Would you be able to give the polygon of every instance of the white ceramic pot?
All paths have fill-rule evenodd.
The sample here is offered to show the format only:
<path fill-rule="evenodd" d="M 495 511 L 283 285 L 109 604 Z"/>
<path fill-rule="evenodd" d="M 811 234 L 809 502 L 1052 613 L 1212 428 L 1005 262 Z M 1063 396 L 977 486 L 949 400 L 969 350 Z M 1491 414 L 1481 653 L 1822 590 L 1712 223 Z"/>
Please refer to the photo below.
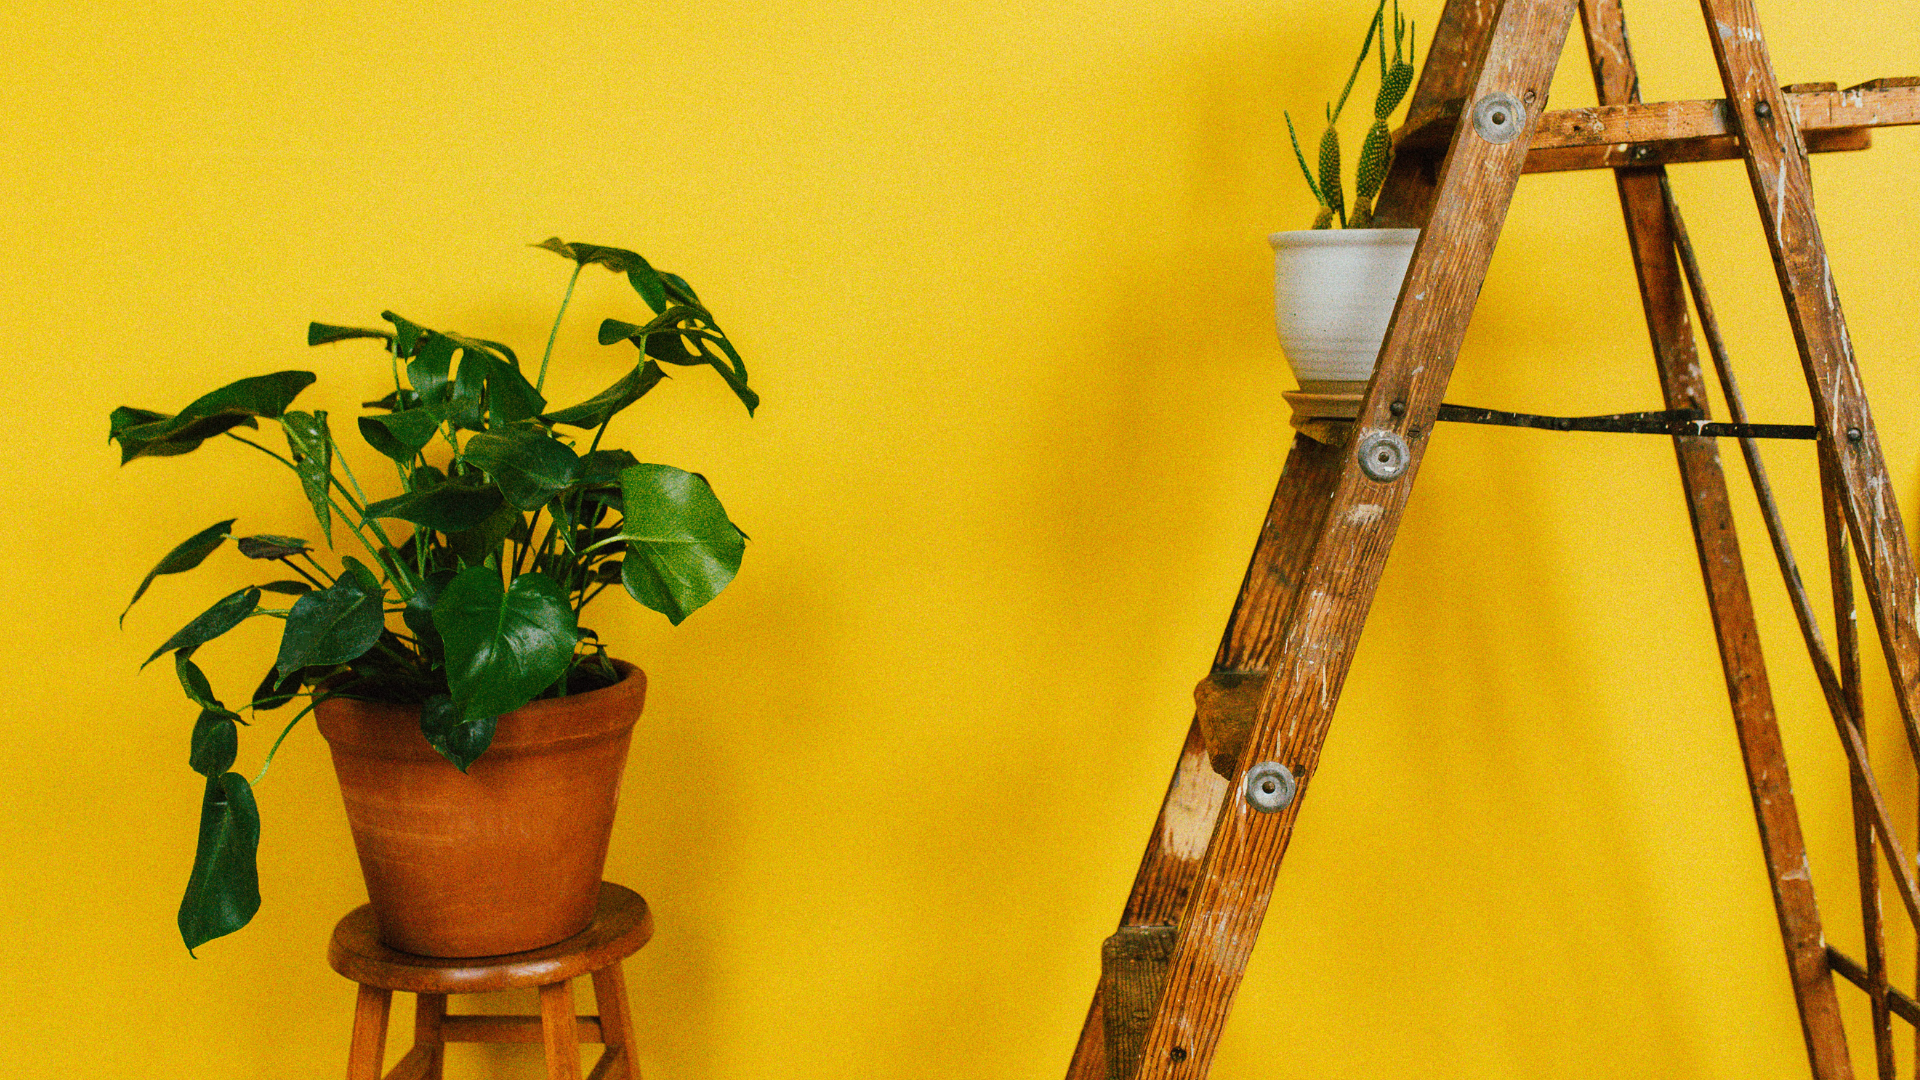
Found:
<path fill-rule="evenodd" d="M 1303 390 L 1330 383 L 1364 382 L 1370 380 L 1420 229 L 1325 229 L 1275 233 L 1269 239 L 1275 253 L 1275 320 L 1282 348 Z"/>

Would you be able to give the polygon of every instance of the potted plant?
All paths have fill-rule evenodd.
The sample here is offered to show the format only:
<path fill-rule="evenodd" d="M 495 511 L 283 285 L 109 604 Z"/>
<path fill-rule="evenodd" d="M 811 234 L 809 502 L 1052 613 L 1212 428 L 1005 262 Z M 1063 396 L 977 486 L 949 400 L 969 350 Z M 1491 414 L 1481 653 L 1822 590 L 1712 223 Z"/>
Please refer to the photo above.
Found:
<path fill-rule="evenodd" d="M 199 712 L 190 736 L 190 767 L 206 778 L 196 855 L 177 921 L 188 950 L 246 925 L 260 905 L 255 860 L 260 828 L 254 790 L 288 733 L 311 711 L 331 747 L 370 895 L 388 945 L 429 956 L 491 955 L 539 947 L 580 931 L 592 915 L 630 732 L 643 703 L 645 676 L 615 659 L 579 618 L 591 601 L 614 585 L 677 624 L 720 592 L 736 574 L 745 545 L 705 478 L 601 445 L 611 420 L 666 379 L 666 365 L 711 367 L 752 413 L 759 403 L 738 352 L 688 282 L 627 250 L 551 239 L 539 245 L 576 264 L 538 369 L 530 379 L 511 347 L 382 313 L 386 328 L 310 325 L 309 346 L 362 338 L 382 343 L 394 388 L 357 420 L 359 436 L 394 465 L 397 494 L 376 499 L 349 468 L 326 413 L 292 408 L 315 374 L 285 370 L 224 385 L 172 414 L 121 406 L 110 415 L 110 434 L 123 459 L 185 455 L 211 440 L 242 444 L 281 463 L 298 481 L 317 519 L 314 537 L 239 535 L 238 553 L 272 570 L 271 579 L 224 597 L 165 641 L 146 663 L 170 654 L 180 685 Z M 580 273 L 591 264 L 624 274 L 654 315 L 643 324 L 603 320 L 599 343 L 636 349 L 629 372 L 587 401 L 555 409 L 542 394 L 555 337 Z M 193 659 L 196 651 L 248 619 L 281 619 L 279 651 L 251 696 L 229 707 Z M 308 703 L 283 726 L 251 781 L 234 770 L 243 709 L 259 717 L 303 697 Z M 129 610 L 160 576 L 194 569 L 235 535 L 231 518 L 183 540 L 140 581 Z M 278 425 L 285 450 L 252 437 L 265 422 Z M 340 528 L 358 550 L 331 556 Z"/>
<path fill-rule="evenodd" d="M 1269 238 L 1275 254 L 1275 320 L 1284 351 L 1305 395 L 1350 395 L 1370 377 L 1420 230 L 1372 228 L 1373 203 L 1390 168 L 1393 150 L 1387 122 L 1408 91 L 1414 74 L 1412 25 L 1401 18 L 1395 0 L 1392 61 L 1387 56 L 1384 0 L 1369 25 L 1362 49 L 1338 101 L 1326 107 L 1327 125 L 1319 143 L 1318 170 L 1310 169 L 1288 114 L 1286 120 L 1296 159 L 1319 206 L 1311 229 L 1276 233 Z M 1356 170 L 1354 203 L 1350 214 L 1344 199 L 1339 138 L 1335 127 L 1357 77 L 1377 39 L 1380 83 Z"/>

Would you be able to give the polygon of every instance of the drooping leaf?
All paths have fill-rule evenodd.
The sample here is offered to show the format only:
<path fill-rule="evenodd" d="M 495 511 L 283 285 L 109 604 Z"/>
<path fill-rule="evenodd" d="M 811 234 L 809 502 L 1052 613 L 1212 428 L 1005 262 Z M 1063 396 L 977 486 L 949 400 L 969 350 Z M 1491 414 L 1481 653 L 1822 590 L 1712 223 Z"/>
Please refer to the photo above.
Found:
<path fill-rule="evenodd" d="M 624 339 L 632 342 L 647 356 L 661 362 L 682 366 L 712 366 L 752 414 L 760 404 L 759 396 L 747 384 L 744 365 L 723 334 L 684 324 L 696 318 L 697 313 L 685 307 L 674 307 L 643 327 L 612 319 L 604 320 L 598 332 L 599 343 L 607 344 Z M 725 356 L 709 350 L 714 343 L 724 350 Z"/>
<path fill-rule="evenodd" d="M 423 704 L 420 722 L 422 733 L 433 748 L 464 773 L 489 746 L 495 733 L 498 717 L 492 715 L 462 719 L 451 698 L 444 694 L 434 694 Z"/>
<path fill-rule="evenodd" d="M 190 767 L 196 772 L 210 778 L 216 777 L 230 769 L 237 757 L 237 729 L 234 715 L 223 708 L 203 708 L 192 730 L 189 760 Z"/>
<path fill-rule="evenodd" d="M 304 539 L 270 534 L 260 534 L 237 539 L 237 544 L 241 553 L 250 559 L 265 560 L 285 558 L 305 553 L 310 550 L 310 546 Z"/>
<path fill-rule="evenodd" d="M 280 419 L 300 481 L 314 511 L 324 537 L 331 548 L 331 515 L 329 486 L 331 474 L 332 444 L 325 410 L 313 413 L 287 412 Z"/>
<path fill-rule="evenodd" d="M 379 581 L 364 565 L 351 556 L 342 558 L 345 570 L 330 587 L 298 597 L 287 618 L 275 669 L 283 679 L 307 667 L 321 667 L 346 663 L 363 655 L 377 642 L 384 627 L 382 591 Z"/>
<path fill-rule="evenodd" d="M 599 264 L 615 272 L 626 273 L 635 262 L 644 264 L 644 260 L 633 252 L 622 249 L 583 243 L 566 243 L 555 237 L 530 246 L 554 252 L 583 265 Z"/>
<path fill-rule="evenodd" d="M 496 361 L 491 365 L 487 380 L 488 412 L 491 423 L 495 425 L 513 424 L 538 416 L 546 405 L 545 399 L 516 366 Z"/>
<path fill-rule="evenodd" d="M 539 418 L 550 425 L 566 425 L 587 429 L 598 428 L 612 417 L 637 401 L 667 377 L 656 362 L 648 360 L 630 371 L 615 383 L 586 401 L 568 408 L 545 414 Z"/>
<path fill-rule="evenodd" d="M 467 461 L 487 471 L 509 504 L 520 510 L 534 510 L 573 483 L 579 459 L 573 450 L 539 429 L 522 427 L 491 430 L 474 435 L 466 444 L 464 454 Z"/>
<path fill-rule="evenodd" d="M 684 278 L 672 273 L 662 272 L 663 282 L 674 299 L 682 303 L 699 304 L 697 293 Z"/>
<path fill-rule="evenodd" d="M 298 596 L 314 590 L 314 586 L 309 582 L 301 580 L 288 579 L 266 583 L 259 586 L 263 591 L 277 594 Z"/>
<path fill-rule="evenodd" d="M 366 415 L 358 418 L 357 423 L 363 438 L 378 451 L 390 458 L 403 463 L 413 460 L 414 456 L 432 440 L 438 429 L 438 421 L 424 408 L 381 415 Z"/>
<path fill-rule="evenodd" d="M 425 328 L 390 311 L 382 311 L 381 317 L 395 326 L 394 340 L 395 352 L 398 357 L 407 358 L 414 356 L 422 337 L 429 332 Z"/>
<path fill-rule="evenodd" d="M 178 414 L 171 416 L 123 406 L 110 416 L 110 440 L 117 440 L 121 446 L 123 463 L 142 456 L 174 456 L 196 449 L 204 440 L 238 426 L 257 427 L 256 417 L 279 418 L 294 398 L 317 378 L 311 371 L 284 371 L 239 380 L 220 388 L 192 402 Z"/>
<path fill-rule="evenodd" d="M 189 952 L 206 942 L 233 932 L 247 924 L 260 907 L 256 859 L 260 827 L 257 807 L 250 787 L 242 776 L 230 772 L 207 779 L 193 869 L 178 914 L 178 927 Z"/>
<path fill-rule="evenodd" d="M 433 610 L 445 588 L 454 578 L 455 570 L 438 570 L 427 576 L 420 587 L 405 603 L 401 619 L 419 642 L 422 649 L 430 658 L 437 659 L 443 655 L 444 647 L 438 631 L 433 622 Z"/>
<path fill-rule="evenodd" d="M 505 714 L 527 703 L 564 673 L 576 639 L 576 622 L 564 589 L 542 572 L 524 573 L 503 590 L 498 571 L 483 565 L 465 569 L 450 582 L 434 606 L 433 620 L 444 642 L 448 684 L 461 721 Z"/>
<path fill-rule="evenodd" d="M 660 274 L 642 259 L 638 264 L 630 268 L 627 273 L 630 284 L 654 312 L 658 313 L 664 310 L 667 300 L 666 289 Z"/>
<path fill-rule="evenodd" d="M 391 345 L 395 336 L 392 332 L 376 329 L 355 328 L 310 322 L 307 340 L 308 346 L 315 346 L 344 340 L 366 338 L 383 340 Z"/>
<path fill-rule="evenodd" d="M 498 501 L 496 510 L 470 529 L 449 533 L 446 537 L 447 547 L 463 567 L 482 566 L 489 556 L 498 556 L 504 541 L 517 529 L 525 530 L 524 516 L 503 501 Z M 488 486 L 487 490 L 497 494 L 497 489 Z"/>
<path fill-rule="evenodd" d="M 195 568 L 231 534 L 231 527 L 237 519 L 229 519 L 204 529 L 177 545 L 145 576 L 120 618 L 122 624 L 127 613 L 144 594 L 157 576 L 183 572 Z"/>
<path fill-rule="evenodd" d="M 405 411 L 420 408 L 420 399 L 415 391 L 409 389 L 394 391 L 375 401 L 362 402 L 362 407 L 382 409 L 389 411 Z"/>
<path fill-rule="evenodd" d="M 304 671 L 296 671 L 282 678 L 276 667 L 269 669 L 260 684 L 253 693 L 248 708 L 257 711 L 269 711 L 284 706 L 297 694 L 301 685 Z"/>
<path fill-rule="evenodd" d="M 191 650 L 227 632 L 250 616 L 257 608 L 261 593 L 257 587 L 248 587 L 224 597 L 173 635 L 140 666 L 143 668 L 166 653 L 177 649 Z"/>
<path fill-rule="evenodd" d="M 453 392 L 452 379 L 452 362 L 459 348 L 453 340 L 437 333 L 421 329 L 418 348 L 407 365 L 407 376 L 423 407 L 441 420 L 447 419 Z"/>
<path fill-rule="evenodd" d="M 365 512 L 368 518 L 393 518 L 424 526 L 441 533 L 457 533 L 477 527 L 497 512 L 504 505 L 501 492 L 491 485 L 462 481 L 449 481 L 427 489 L 414 491 L 368 505 Z"/>
<path fill-rule="evenodd" d="M 744 553 L 744 536 L 731 522 L 708 484 L 697 475 L 659 464 L 638 464 L 625 470 L 619 475 L 625 514 L 621 532 L 629 547 L 621 569 L 623 584 L 636 601 L 667 616 L 676 625 L 723 590 L 736 574 Z"/>

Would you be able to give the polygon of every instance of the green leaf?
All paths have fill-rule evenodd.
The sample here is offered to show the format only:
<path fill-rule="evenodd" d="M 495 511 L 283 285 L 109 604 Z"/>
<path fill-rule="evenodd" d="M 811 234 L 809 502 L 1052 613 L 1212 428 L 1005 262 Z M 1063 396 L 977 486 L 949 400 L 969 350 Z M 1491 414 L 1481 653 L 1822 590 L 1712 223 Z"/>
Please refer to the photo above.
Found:
<path fill-rule="evenodd" d="M 414 409 L 382 415 L 365 415 L 357 419 L 359 429 L 364 439 L 377 450 L 386 456 L 402 463 L 410 462 L 416 454 L 432 440 L 438 429 L 439 422 L 427 409 Z"/>
<path fill-rule="evenodd" d="M 286 579 L 263 584 L 259 586 L 263 591 L 277 594 L 298 596 L 313 591 L 314 587 L 311 583 L 301 580 Z"/>
<path fill-rule="evenodd" d="M 391 411 L 403 411 L 419 408 L 421 404 L 418 393 L 410 389 L 394 391 L 375 401 L 362 402 L 363 407 L 381 409 Z"/>
<path fill-rule="evenodd" d="M 571 407 L 542 415 L 539 419 L 550 425 L 567 425 L 587 429 L 598 428 L 615 415 L 637 401 L 667 377 L 655 361 L 648 360 L 630 371 L 615 383 L 586 401 Z"/>
<path fill-rule="evenodd" d="M 248 558 L 259 560 L 279 559 L 301 554 L 310 550 L 310 546 L 304 539 L 270 534 L 260 534 L 238 539 L 237 544 L 241 553 Z"/>
<path fill-rule="evenodd" d="M 110 440 L 117 440 L 121 446 L 123 463 L 142 456 L 173 456 L 195 450 L 204 440 L 239 426 L 257 427 L 256 417 L 279 418 L 294 398 L 317 378 L 311 371 L 284 371 L 239 380 L 201 397 L 173 416 L 123 406 L 110 415 Z"/>
<path fill-rule="evenodd" d="M 252 695 L 248 707 L 256 711 L 268 711 L 282 707 L 297 695 L 303 680 L 304 671 L 297 671 L 282 678 L 276 668 L 270 668 Z"/>
<path fill-rule="evenodd" d="M 490 365 L 487 381 L 489 419 L 493 425 L 511 424 L 531 419 L 539 415 L 546 405 L 544 398 L 515 365 L 495 361 Z"/>
<path fill-rule="evenodd" d="M 600 264 L 615 272 L 627 272 L 636 263 L 645 265 L 645 260 L 633 252 L 622 249 L 582 243 L 568 243 L 554 237 L 530 246 L 557 253 L 582 265 Z"/>
<path fill-rule="evenodd" d="M 210 778 L 216 777 L 228 770 L 237 758 L 237 729 L 233 714 L 222 708 L 203 708 L 194 726 L 191 737 L 189 764 L 194 771 Z"/>
<path fill-rule="evenodd" d="M 261 593 L 258 588 L 248 587 L 224 597 L 173 635 L 141 665 L 142 669 L 166 653 L 178 649 L 191 650 L 227 632 L 250 616 L 257 608 Z"/>
<path fill-rule="evenodd" d="M 639 463 L 631 452 L 621 449 L 594 450 L 581 458 L 576 473 L 576 482 L 582 484 L 617 483 L 620 472 Z"/>
<path fill-rule="evenodd" d="M 329 489 L 331 472 L 332 443 L 325 412 L 319 411 L 314 413 L 288 412 L 280 418 L 300 481 L 314 511 L 324 537 L 331 548 L 331 514 Z"/>
<path fill-rule="evenodd" d="M 451 481 L 423 490 L 415 491 L 366 506 L 367 518 L 393 518 L 424 526 L 442 533 L 456 533 L 476 528 L 500 510 L 504 504 L 501 492 L 493 486 L 465 481 Z"/>
<path fill-rule="evenodd" d="M 450 697 L 444 694 L 434 694 L 423 704 L 420 724 L 422 733 L 430 745 L 463 773 L 489 747 L 496 730 L 497 716 L 483 716 L 462 720 Z"/>
<path fill-rule="evenodd" d="M 184 692 L 189 699 L 204 709 L 211 709 L 225 712 L 224 705 L 214 697 L 210 684 L 204 673 L 191 659 L 192 649 L 183 649 L 175 653 L 176 672 Z"/>
<path fill-rule="evenodd" d="M 667 299 L 665 286 L 660 274 L 645 261 L 637 257 L 638 264 L 628 269 L 627 274 L 630 283 L 635 290 L 655 313 L 663 312 Z"/>
<path fill-rule="evenodd" d="M 604 320 L 597 333 L 601 345 L 624 339 L 634 343 L 645 355 L 662 362 L 683 366 L 712 366 L 753 415 L 760 402 L 759 396 L 747 384 L 744 364 L 722 334 L 680 324 L 697 318 L 699 313 L 683 307 L 670 309 L 644 327 L 612 319 Z M 718 344 L 725 352 L 724 357 L 707 350 L 708 342 Z"/>
<path fill-rule="evenodd" d="M 380 583 L 362 563 L 350 556 L 342 558 L 346 569 L 330 587 L 300 596 L 288 615 L 275 669 L 283 679 L 306 667 L 321 667 L 347 663 L 365 654 L 378 640 L 384 628 L 383 599 Z"/>
<path fill-rule="evenodd" d="M 256 859 L 260 826 L 256 804 L 250 786 L 239 774 L 229 772 L 207 780 L 193 869 L 178 914 L 178 927 L 189 952 L 206 942 L 233 932 L 247 924 L 260 907 Z"/>
<path fill-rule="evenodd" d="M 445 645 L 448 684 L 461 722 L 505 714 L 526 704 L 563 674 L 573 652 L 577 625 L 564 588 L 542 573 L 530 572 L 519 576 L 503 591 L 498 570 L 480 565 L 461 572 L 444 590 L 433 610 L 433 621 Z"/>
<path fill-rule="evenodd" d="M 456 575 L 454 570 L 438 570 L 427 576 L 418 590 L 406 601 L 402 615 L 403 622 L 419 642 L 424 652 L 431 658 L 437 659 L 442 656 L 444 648 L 440 635 L 433 622 L 433 610 L 443 592 Z"/>
<path fill-rule="evenodd" d="M 622 582 L 636 601 L 667 616 L 676 625 L 723 590 L 736 574 L 744 553 L 744 535 L 729 521 L 721 504 L 703 478 L 679 469 L 657 464 L 637 464 L 620 473 L 620 483 L 625 514 L 620 534 L 629 544 L 622 568 Z"/>
<path fill-rule="evenodd" d="M 344 340 L 365 338 L 380 339 L 391 345 L 395 336 L 392 332 L 376 329 L 363 329 L 310 322 L 307 341 L 310 347 Z"/>
<path fill-rule="evenodd" d="M 475 434 L 467 443 L 463 454 L 467 462 L 484 469 L 497 485 L 509 504 L 522 511 L 536 509 L 574 482 L 579 459 L 572 449 L 537 428 L 505 428 Z"/>
<path fill-rule="evenodd" d="M 672 273 L 662 272 L 663 282 L 666 286 L 670 295 L 675 299 L 683 303 L 699 304 L 698 296 L 690 284 L 684 278 Z"/>
<path fill-rule="evenodd" d="M 525 520 L 521 513 L 508 506 L 501 500 L 494 512 L 469 529 L 450 533 L 446 537 L 447 548 L 452 552 L 462 567 L 483 565 L 488 557 L 500 555 L 502 542 L 519 527 L 524 530 Z M 485 488 L 498 498 L 497 488 Z"/>
<path fill-rule="evenodd" d="M 420 329 L 421 336 L 417 354 L 413 354 L 407 368 L 408 379 L 423 406 L 443 421 L 447 418 L 453 392 L 451 377 L 453 359 L 458 349 L 457 343 L 443 335 Z"/>
<path fill-rule="evenodd" d="M 237 519 L 229 519 L 204 529 L 177 545 L 146 575 L 120 616 L 122 625 L 127 613 L 144 594 L 157 576 L 183 572 L 195 568 L 230 535 L 232 526 Z"/>
<path fill-rule="evenodd" d="M 381 317 L 395 326 L 394 343 L 396 356 L 403 358 L 413 357 L 418 348 L 422 337 L 430 332 L 423 327 L 390 311 L 382 311 Z"/>

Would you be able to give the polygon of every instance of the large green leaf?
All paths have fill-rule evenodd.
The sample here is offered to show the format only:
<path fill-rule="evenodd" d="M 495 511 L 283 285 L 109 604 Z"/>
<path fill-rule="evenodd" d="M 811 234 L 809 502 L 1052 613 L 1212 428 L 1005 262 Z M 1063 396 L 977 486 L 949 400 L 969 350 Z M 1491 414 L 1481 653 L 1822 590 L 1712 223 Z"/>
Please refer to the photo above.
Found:
<path fill-rule="evenodd" d="M 231 630 L 251 615 L 257 608 L 261 593 L 258 588 L 248 587 L 224 597 L 173 635 L 140 666 L 143 668 L 166 653 L 177 649 L 191 650 Z"/>
<path fill-rule="evenodd" d="M 539 419 L 551 425 L 567 425 L 587 429 L 599 428 L 612 417 L 638 400 L 666 378 L 664 371 L 653 360 L 648 360 L 630 371 L 615 383 L 586 401 L 571 407 L 542 415 Z"/>
<path fill-rule="evenodd" d="M 407 367 L 408 379 L 422 406 L 442 420 L 447 419 L 453 393 L 452 364 L 459 347 L 451 338 L 421 328 L 418 347 Z"/>
<path fill-rule="evenodd" d="M 145 576 L 120 617 L 122 625 L 127 613 L 144 594 L 157 576 L 178 573 L 195 568 L 231 534 L 231 527 L 237 519 L 228 519 L 205 529 L 177 545 Z"/>
<path fill-rule="evenodd" d="M 298 692 L 303 679 L 303 672 L 298 671 L 282 678 L 276 667 L 268 670 L 258 688 L 254 692 L 247 708 L 257 711 L 278 709 L 288 703 Z"/>
<path fill-rule="evenodd" d="M 454 578 L 455 572 L 451 570 L 438 570 L 428 575 L 417 590 L 406 601 L 402 615 L 403 622 L 419 642 L 422 650 L 429 657 L 437 661 L 443 654 L 443 645 L 438 631 L 433 622 L 433 610 L 445 588 Z"/>
<path fill-rule="evenodd" d="M 674 307 L 643 327 L 613 319 L 603 320 L 597 338 L 603 345 L 624 339 L 636 345 L 643 354 L 661 362 L 682 366 L 711 366 L 753 415 L 760 402 L 759 396 L 748 384 L 744 365 L 724 335 L 712 330 L 684 324 L 699 317 L 697 313 L 684 307 Z M 709 345 L 717 345 L 724 351 L 724 356 L 711 351 Z"/>
<path fill-rule="evenodd" d="M 723 507 L 704 479 L 682 470 L 658 464 L 639 464 L 626 469 L 620 475 L 624 513 L 621 535 L 629 546 L 622 568 L 622 582 L 635 600 L 667 616 L 676 625 L 723 590 L 736 574 L 744 553 L 744 534 L 728 520 Z"/>
<path fill-rule="evenodd" d="M 504 590 L 497 569 L 477 565 L 461 572 L 446 588 L 433 608 L 433 621 L 444 642 L 449 688 L 461 722 L 504 714 L 522 706 L 562 675 L 574 649 L 577 625 L 564 588 L 545 575 L 534 571 L 519 576 Z"/>
<path fill-rule="evenodd" d="M 317 378 L 311 371 L 284 371 L 239 380 L 220 388 L 192 402 L 178 414 L 172 416 L 123 406 L 110 416 L 110 440 L 120 441 L 123 463 L 142 456 L 174 456 L 196 449 L 203 441 L 237 426 L 257 426 L 256 417 L 278 418 L 296 396 Z"/>
<path fill-rule="evenodd" d="M 431 442 L 438 429 L 439 422 L 427 409 L 414 409 L 382 415 L 364 415 L 357 419 L 359 429 L 368 443 L 387 457 L 403 463 L 412 461 L 416 453 Z"/>
<path fill-rule="evenodd" d="M 194 771 L 210 778 L 216 777 L 230 769 L 237 757 L 237 729 L 234 714 L 224 709 L 203 708 L 192 731 L 189 764 Z"/>
<path fill-rule="evenodd" d="M 395 354 L 402 359 L 414 356 L 423 336 L 429 333 L 425 328 L 390 311 L 382 311 L 381 317 L 395 326 L 394 340 Z"/>
<path fill-rule="evenodd" d="M 581 457 L 575 482 L 583 484 L 608 484 L 617 483 L 620 472 L 639 463 L 631 452 L 621 449 L 594 450 Z"/>
<path fill-rule="evenodd" d="M 372 572 L 355 558 L 344 557 L 345 570 L 330 587 L 298 597 L 288 615 L 275 669 L 283 679 L 305 667 L 343 664 L 358 658 L 375 645 L 384 627 L 382 588 Z"/>
<path fill-rule="evenodd" d="M 502 544 L 517 526 L 523 527 L 525 523 L 523 515 L 501 500 L 495 511 L 470 529 L 449 533 L 445 537 L 446 546 L 457 558 L 461 567 L 480 566 L 491 556 L 500 556 Z M 497 489 L 488 486 L 487 490 L 497 494 Z"/>
<path fill-rule="evenodd" d="M 434 694 L 423 704 L 420 723 L 422 734 L 434 749 L 463 772 L 489 747 L 496 730 L 498 717 L 491 715 L 462 719 L 451 698 L 444 694 Z"/>
<path fill-rule="evenodd" d="M 332 455 L 332 443 L 325 410 L 313 413 L 287 412 L 280 418 L 300 481 L 314 511 L 324 537 L 331 548 L 330 482 Z"/>
<path fill-rule="evenodd" d="M 481 525 L 499 511 L 504 504 L 501 492 L 492 485 L 457 480 L 374 503 L 366 507 L 367 518 L 393 518 L 424 526 L 442 533 L 458 533 Z"/>
<path fill-rule="evenodd" d="M 522 427 L 499 429 L 476 434 L 466 444 L 464 454 L 466 461 L 486 471 L 511 506 L 524 511 L 535 510 L 574 482 L 579 459 L 572 449 L 539 429 Z"/>
<path fill-rule="evenodd" d="M 238 930 L 249 922 L 260 906 L 256 858 L 260 829 L 258 810 L 250 787 L 240 774 L 229 772 L 207 779 L 192 873 L 178 912 L 177 923 L 188 952 L 207 942 Z"/>

